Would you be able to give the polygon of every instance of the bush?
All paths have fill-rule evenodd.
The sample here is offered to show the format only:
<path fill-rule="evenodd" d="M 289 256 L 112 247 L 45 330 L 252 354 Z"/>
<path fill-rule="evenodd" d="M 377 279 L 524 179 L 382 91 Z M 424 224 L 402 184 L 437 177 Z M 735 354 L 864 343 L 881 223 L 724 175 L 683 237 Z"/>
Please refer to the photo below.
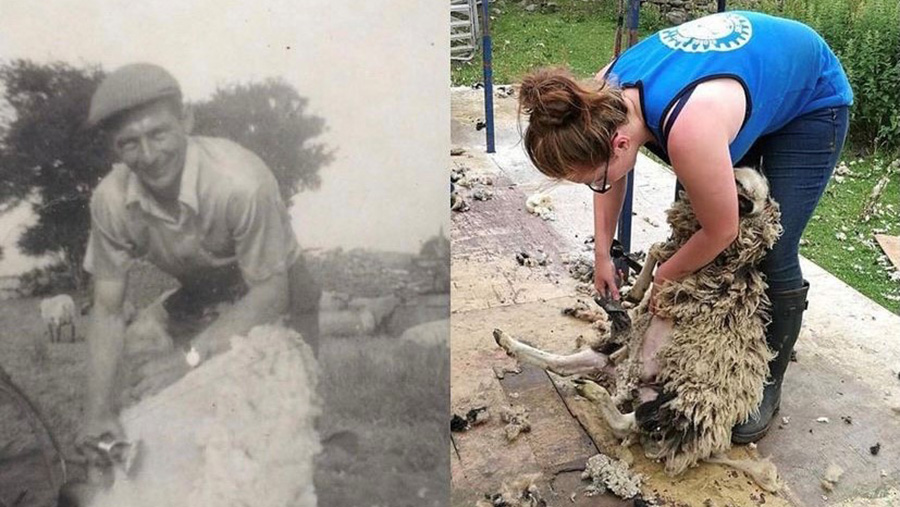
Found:
<path fill-rule="evenodd" d="M 39 297 L 62 292 L 74 291 L 76 286 L 72 271 L 66 263 L 60 262 L 45 267 L 35 268 L 19 276 L 20 284 L 18 291 L 24 297 Z"/>
<path fill-rule="evenodd" d="M 855 96 L 854 105 L 851 109 L 851 139 L 857 146 L 894 151 L 900 149 L 900 4 L 895 0 L 787 0 L 783 7 L 783 15 L 803 22 L 813 27 L 826 39 L 839 58 L 850 80 Z"/>

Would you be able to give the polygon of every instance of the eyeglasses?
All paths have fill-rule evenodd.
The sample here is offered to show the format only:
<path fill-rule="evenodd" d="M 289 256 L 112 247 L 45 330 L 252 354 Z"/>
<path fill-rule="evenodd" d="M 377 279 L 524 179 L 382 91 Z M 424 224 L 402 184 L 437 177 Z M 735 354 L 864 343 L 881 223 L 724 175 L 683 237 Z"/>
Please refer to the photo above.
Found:
<path fill-rule="evenodd" d="M 586 184 L 590 190 L 594 192 L 599 194 L 603 194 L 609 191 L 612 187 L 608 183 L 608 179 L 609 161 L 607 161 L 603 173 L 602 182 L 599 178 L 591 183 Z"/>

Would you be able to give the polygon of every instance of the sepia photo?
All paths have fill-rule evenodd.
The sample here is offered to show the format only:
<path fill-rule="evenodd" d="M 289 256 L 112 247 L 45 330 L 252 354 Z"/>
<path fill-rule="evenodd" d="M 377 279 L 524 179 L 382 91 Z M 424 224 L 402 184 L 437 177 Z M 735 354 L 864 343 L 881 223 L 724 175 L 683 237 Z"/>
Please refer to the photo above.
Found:
<path fill-rule="evenodd" d="M 147 5 L 115 0 L 4 2 L 0 39 L 0 506 L 244 505 L 265 506 L 446 505 L 449 497 L 449 350 L 450 254 L 447 170 L 449 147 L 449 44 L 446 8 L 407 1 L 374 5 L 351 2 L 155 2 Z"/>

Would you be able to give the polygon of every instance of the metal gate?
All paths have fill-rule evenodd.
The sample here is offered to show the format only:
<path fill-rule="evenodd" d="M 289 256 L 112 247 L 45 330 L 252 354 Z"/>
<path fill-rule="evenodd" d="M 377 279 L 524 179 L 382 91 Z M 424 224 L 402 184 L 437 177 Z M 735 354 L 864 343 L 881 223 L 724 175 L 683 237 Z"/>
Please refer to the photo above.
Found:
<path fill-rule="evenodd" d="M 479 48 L 480 28 L 478 14 L 478 0 L 451 0 L 450 11 L 450 28 L 451 60 L 464 61 L 469 61 L 476 55 Z"/>

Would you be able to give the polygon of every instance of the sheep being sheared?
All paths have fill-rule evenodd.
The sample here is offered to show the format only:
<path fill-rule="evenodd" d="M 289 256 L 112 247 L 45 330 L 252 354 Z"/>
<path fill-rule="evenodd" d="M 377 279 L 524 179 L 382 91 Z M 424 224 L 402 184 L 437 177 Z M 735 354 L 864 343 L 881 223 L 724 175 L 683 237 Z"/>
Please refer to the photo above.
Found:
<path fill-rule="evenodd" d="M 521 343 L 498 329 L 493 332 L 498 345 L 520 360 L 565 375 L 615 375 L 615 396 L 593 382 L 581 382 L 578 391 L 597 404 L 619 438 L 639 433 L 649 457 L 664 460 L 667 473 L 673 475 L 730 449 L 732 427 L 748 418 L 761 401 L 771 353 L 764 337 L 770 304 L 765 292 L 767 285 L 758 265 L 781 233 L 779 206 L 769 197 L 767 180 L 753 169 L 735 169 L 740 213 L 739 235 L 715 260 L 689 277 L 658 287 L 657 306 L 662 318 L 649 313 L 649 288 L 654 267 L 667 259 L 700 228 L 685 192 L 667 213 L 672 235 L 665 241 L 652 246 L 644 266 L 627 298 L 639 304 L 627 314 L 618 302 L 596 299 L 610 316 L 612 331 L 599 342 L 568 356 L 547 353 Z M 636 411 L 624 415 L 616 408 L 635 400 Z"/>
<path fill-rule="evenodd" d="M 208 359 L 177 382 L 123 410 L 120 417 L 127 439 L 141 447 L 131 472 L 113 466 L 111 486 L 86 489 L 94 497 L 79 504 L 92 507 L 221 506 L 252 505 L 256 507 L 315 507 L 317 503 L 314 485 L 314 458 L 321 448 L 315 421 L 321 411 L 321 400 L 317 394 L 318 366 L 311 349 L 296 332 L 280 325 L 264 325 L 253 328 L 246 336 L 232 336 L 230 350 Z"/>

